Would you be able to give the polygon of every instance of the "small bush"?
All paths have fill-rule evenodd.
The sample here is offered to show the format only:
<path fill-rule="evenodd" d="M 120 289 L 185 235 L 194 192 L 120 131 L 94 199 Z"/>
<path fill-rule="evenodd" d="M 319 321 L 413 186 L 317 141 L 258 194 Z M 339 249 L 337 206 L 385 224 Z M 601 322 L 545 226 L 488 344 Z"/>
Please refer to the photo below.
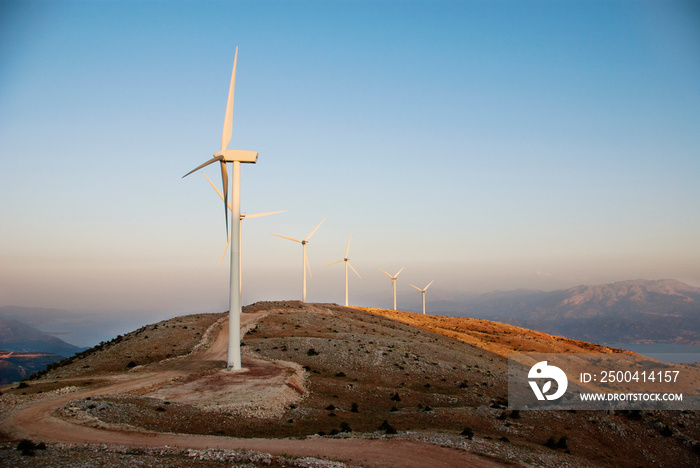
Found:
<path fill-rule="evenodd" d="M 474 435 L 473 430 L 469 427 L 465 427 L 461 433 L 460 435 L 461 435 L 465 437 L 470 440 L 472 439 Z"/>
<path fill-rule="evenodd" d="M 395 428 L 389 424 L 387 420 L 384 420 L 382 424 L 377 428 L 380 430 L 384 430 L 386 434 L 390 435 L 393 434 L 397 434 L 397 432 Z"/>
<path fill-rule="evenodd" d="M 342 372 L 338 372 L 335 376 L 336 377 L 346 377 L 346 374 L 345 373 L 341 371 Z"/>
<path fill-rule="evenodd" d="M 324 409 L 331 411 L 332 411 L 336 409 L 336 407 L 334 405 L 330 404 L 329 406 Z"/>
<path fill-rule="evenodd" d="M 137 365 L 134 361 L 130 361 L 126 366 L 126 368 L 130 368 L 129 369 L 137 366 Z"/>
<path fill-rule="evenodd" d="M 667 426 L 664 426 L 659 432 L 659 434 L 665 437 L 669 437 L 673 435 L 673 431 Z"/>
<path fill-rule="evenodd" d="M 307 355 L 310 356 L 315 356 L 319 354 L 314 348 L 310 348 L 307 352 Z"/>
<path fill-rule="evenodd" d="M 401 399 L 398 393 L 396 393 L 391 397 L 391 401 L 393 401 L 397 402 L 401 401 Z"/>
<path fill-rule="evenodd" d="M 342 421 L 340 425 L 341 432 L 352 432 L 352 430 L 349 425 L 346 421 Z"/>
<path fill-rule="evenodd" d="M 20 389 L 24 389 L 29 387 L 29 385 L 25 382 L 19 382 L 18 386 L 15 388 Z"/>
<path fill-rule="evenodd" d="M 563 436 L 562 436 L 556 444 L 556 448 L 562 449 L 566 449 L 568 448 L 567 443 L 567 436 L 565 435 Z"/>
<path fill-rule="evenodd" d="M 351 409 L 350 411 L 354 413 L 358 413 L 359 411 L 357 403 L 352 403 Z"/>
<path fill-rule="evenodd" d="M 552 449 L 556 449 L 556 443 L 554 439 L 554 437 L 550 437 L 544 444 L 544 446 L 545 446 Z"/>
<path fill-rule="evenodd" d="M 36 445 L 30 440 L 26 439 L 22 439 L 17 445 L 16 449 L 22 453 L 22 455 L 29 456 L 34 456 L 35 454 L 34 450 L 36 449 Z"/>

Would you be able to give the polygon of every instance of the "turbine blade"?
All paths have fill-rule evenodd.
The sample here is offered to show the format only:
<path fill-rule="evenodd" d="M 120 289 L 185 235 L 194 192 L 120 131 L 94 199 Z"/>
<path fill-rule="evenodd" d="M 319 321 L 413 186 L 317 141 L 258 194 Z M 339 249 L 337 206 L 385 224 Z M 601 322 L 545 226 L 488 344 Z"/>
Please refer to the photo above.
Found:
<path fill-rule="evenodd" d="M 316 231 L 320 226 L 327 218 L 324 218 L 314 229 L 314 230 L 304 239 L 308 241 L 311 237 Z"/>
<path fill-rule="evenodd" d="M 235 79 L 236 73 L 237 56 L 238 48 L 236 48 L 233 67 L 227 104 L 224 125 L 222 135 L 221 151 L 225 151 L 230 142 L 232 134 L 232 116 L 234 100 Z"/>
<path fill-rule="evenodd" d="M 308 262 L 308 257 L 306 253 L 306 251 L 304 251 L 304 259 L 308 270 L 309 276 L 310 277 L 312 277 L 312 274 L 309 261 Z"/>
<path fill-rule="evenodd" d="M 278 234 L 270 233 L 268 234 L 273 235 L 282 238 L 294 241 L 300 243 L 302 243 L 302 241 L 297 239 L 285 236 L 280 235 Z"/>
<path fill-rule="evenodd" d="M 231 235 L 229 233 L 228 238 L 225 247 L 222 253 L 222 255 L 217 269 L 218 271 L 220 267 L 224 258 L 229 245 L 231 239 Z"/>
<path fill-rule="evenodd" d="M 402 271 L 403 271 L 405 267 L 402 267 L 396 274 L 394 277 L 395 278 L 397 278 Z"/>
<path fill-rule="evenodd" d="M 342 260 L 335 261 L 323 266 L 324 267 L 325 267 L 335 264 L 339 263 L 343 261 L 344 261 L 344 259 L 340 259 Z"/>
<path fill-rule="evenodd" d="M 217 193 L 222 200 L 224 199 L 223 193 L 222 193 L 208 177 L 203 171 L 202 173 L 203 175 L 207 180 L 213 188 Z"/>
<path fill-rule="evenodd" d="M 184 178 L 193 173 L 213 163 L 218 160 L 220 161 L 223 160 L 223 156 L 221 154 L 220 156 L 216 156 L 204 163 L 194 169 L 183 176 L 182 178 Z"/>
<path fill-rule="evenodd" d="M 423 291 L 426 291 L 434 281 L 434 280 L 432 281 L 425 287 Z"/>
<path fill-rule="evenodd" d="M 223 187 L 223 191 L 224 197 L 223 196 L 226 225 L 227 237 L 229 232 L 228 225 L 228 177 L 226 165 L 225 161 L 221 159 L 220 163 L 222 179 Z"/>
<path fill-rule="evenodd" d="M 352 235 L 352 233 L 349 238 L 348 244 L 346 249 L 345 258 L 348 258 L 349 254 L 350 243 Z"/>
<path fill-rule="evenodd" d="M 352 270 L 360 279 L 362 278 L 360 274 L 356 271 L 352 265 L 348 262 L 348 265 Z"/>
<path fill-rule="evenodd" d="M 217 193 L 222 200 L 224 200 L 224 195 L 207 176 L 202 171 L 202 173 L 207 180 Z M 227 203 L 227 206 L 229 210 L 232 210 L 232 207 L 230 203 Z"/>
<path fill-rule="evenodd" d="M 380 270 L 386 274 L 389 278 L 393 280 L 394 278 L 388 273 L 382 269 L 380 267 Z"/>
<path fill-rule="evenodd" d="M 290 210 L 280 210 L 282 211 L 277 211 L 261 213 L 253 214 L 246 214 L 245 217 L 248 218 L 260 217 L 269 215 L 281 213 L 289 211 Z"/>
<path fill-rule="evenodd" d="M 421 292 L 423 292 L 420 288 L 412 284 L 409 285 L 411 286 L 417 290 Z"/>

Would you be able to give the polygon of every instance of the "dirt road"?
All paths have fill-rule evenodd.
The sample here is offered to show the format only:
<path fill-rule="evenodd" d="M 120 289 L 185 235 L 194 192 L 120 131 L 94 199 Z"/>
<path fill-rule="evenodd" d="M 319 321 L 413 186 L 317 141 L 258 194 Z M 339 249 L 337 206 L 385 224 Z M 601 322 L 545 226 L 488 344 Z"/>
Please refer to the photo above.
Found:
<path fill-rule="evenodd" d="M 264 388 L 272 387 L 272 393 L 281 386 L 288 391 L 283 378 L 288 372 L 283 365 L 243 356 L 243 366 L 257 370 L 255 379 L 249 372 L 230 372 L 224 379 L 224 385 L 216 385 L 212 395 L 205 394 L 213 379 L 221 384 L 220 375 L 226 371 L 211 372 L 212 361 L 226 361 L 228 330 L 224 324 L 210 345 L 177 360 L 171 360 L 170 365 L 157 365 L 132 374 L 123 374 L 111 377 L 112 383 L 99 388 L 83 389 L 67 394 L 57 394 L 36 402 L 9 415 L 1 424 L 4 431 L 16 439 L 27 438 L 49 442 L 106 444 L 142 447 L 166 446 L 197 449 L 245 449 L 296 457 L 310 456 L 344 462 L 351 466 L 380 467 L 492 467 L 505 465 L 461 450 L 419 441 L 396 438 L 369 439 L 359 438 L 330 438 L 314 436 L 304 439 L 247 439 L 152 432 L 133 428 L 111 428 L 89 427 L 70 419 L 61 418 L 57 410 L 73 400 L 89 397 L 137 392 L 150 395 L 166 395 L 170 399 L 183 401 L 209 398 L 214 405 L 235 394 L 250 398 Z M 183 391 L 177 380 L 198 371 L 202 373 L 201 385 L 191 385 Z M 243 314 L 241 326 L 244 330 L 253 325 L 262 314 Z M 257 382 L 252 386 L 250 381 L 258 378 Z"/>

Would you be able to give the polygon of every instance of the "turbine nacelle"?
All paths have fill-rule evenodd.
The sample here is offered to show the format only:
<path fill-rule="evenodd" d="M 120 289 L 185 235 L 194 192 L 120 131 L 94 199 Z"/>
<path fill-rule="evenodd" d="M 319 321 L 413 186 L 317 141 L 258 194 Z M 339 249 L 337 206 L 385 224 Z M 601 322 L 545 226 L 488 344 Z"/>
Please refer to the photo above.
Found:
<path fill-rule="evenodd" d="M 226 150 L 217 152 L 212 156 L 217 160 L 222 160 L 225 162 L 233 162 L 237 161 L 243 163 L 256 163 L 258 158 L 258 152 L 245 150 L 228 149 Z"/>

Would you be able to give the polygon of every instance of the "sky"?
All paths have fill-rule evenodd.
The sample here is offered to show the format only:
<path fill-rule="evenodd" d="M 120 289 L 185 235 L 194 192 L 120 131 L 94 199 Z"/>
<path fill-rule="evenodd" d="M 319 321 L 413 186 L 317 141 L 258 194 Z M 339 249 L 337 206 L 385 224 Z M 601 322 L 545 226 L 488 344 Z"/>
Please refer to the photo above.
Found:
<path fill-rule="evenodd" d="M 220 200 L 202 174 L 181 177 L 218 151 L 234 54 L 239 47 L 231 148 L 259 151 L 258 163 L 242 165 L 242 212 L 290 211 L 243 221 L 243 301 L 301 299 L 301 246 L 268 233 L 303 238 L 326 217 L 307 247 L 313 277 L 308 279 L 308 301 L 344 303 L 343 264 L 323 266 L 343 257 L 351 234 L 350 261 L 363 278 L 350 277 L 351 305 L 391 307 L 391 282 L 380 269 L 393 273 L 405 267 L 398 280 L 399 309 L 420 310 L 420 294 L 409 285 L 423 287 L 434 280 L 426 300 L 453 300 L 494 290 L 527 289 L 550 290 L 633 279 L 676 279 L 700 287 L 700 7 L 697 2 L 595 1 L 169 1 L 0 1 L 0 305 L 48 307 L 105 315 L 142 313 L 145 317 L 228 310 L 228 264 L 216 269 L 227 237 Z M 220 185 L 219 167 L 212 164 L 203 171 Z"/>

